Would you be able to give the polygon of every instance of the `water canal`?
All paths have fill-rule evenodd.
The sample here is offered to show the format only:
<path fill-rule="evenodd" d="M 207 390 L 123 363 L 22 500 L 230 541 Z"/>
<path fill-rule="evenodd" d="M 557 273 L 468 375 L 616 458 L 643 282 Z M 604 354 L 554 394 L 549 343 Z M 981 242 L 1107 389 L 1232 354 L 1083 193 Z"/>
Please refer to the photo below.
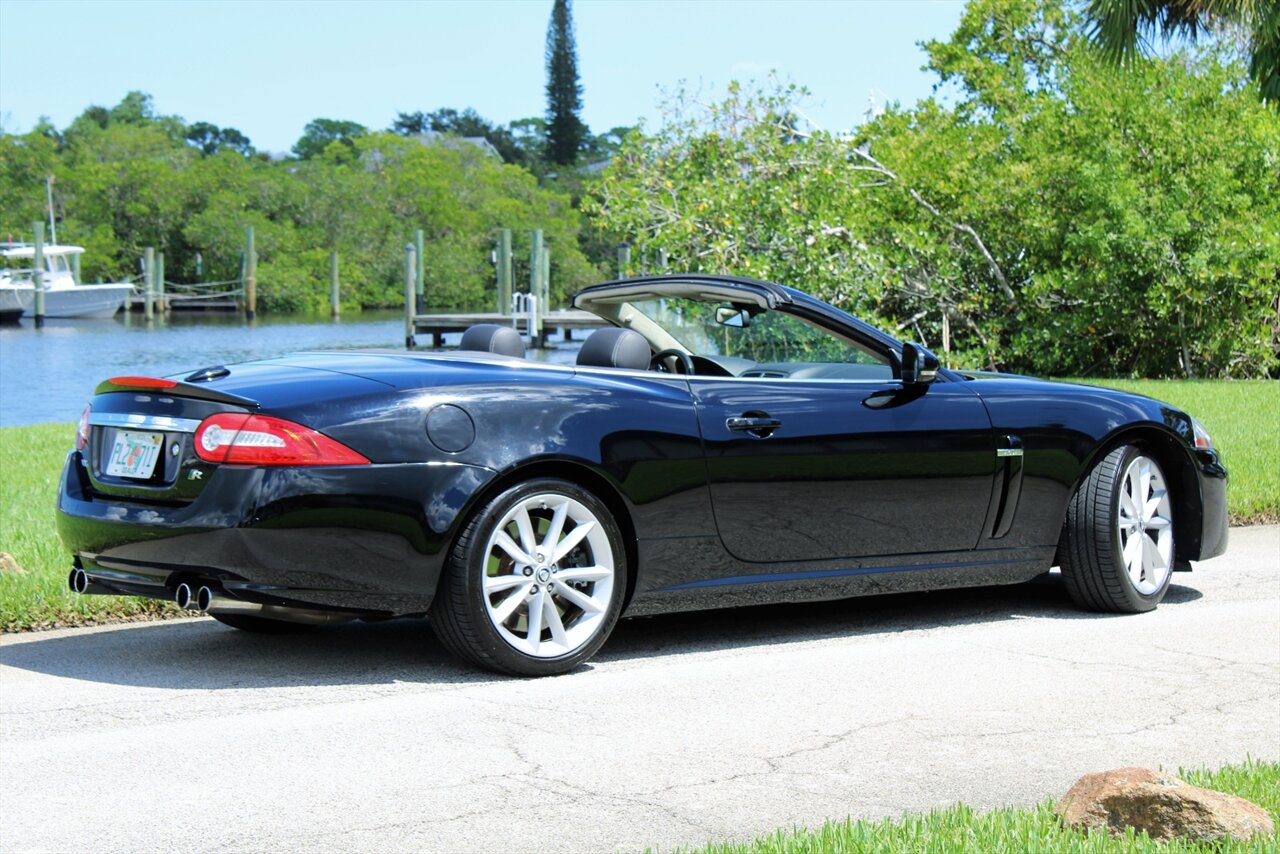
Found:
<path fill-rule="evenodd" d="M 123 374 L 168 375 L 201 367 L 275 357 L 299 351 L 326 349 L 397 348 L 403 341 L 404 320 L 401 312 L 369 312 L 338 321 L 312 316 L 259 317 L 251 327 L 241 316 L 177 315 L 148 322 L 138 316 L 121 313 L 110 319 L 49 319 L 42 329 L 36 329 L 30 319 L 0 328 L 0 426 L 75 421 L 100 380 Z M 573 362 L 578 344 L 574 343 L 529 353 L 531 358 L 564 363 Z M 456 344 L 457 334 L 445 336 L 446 345 Z"/>

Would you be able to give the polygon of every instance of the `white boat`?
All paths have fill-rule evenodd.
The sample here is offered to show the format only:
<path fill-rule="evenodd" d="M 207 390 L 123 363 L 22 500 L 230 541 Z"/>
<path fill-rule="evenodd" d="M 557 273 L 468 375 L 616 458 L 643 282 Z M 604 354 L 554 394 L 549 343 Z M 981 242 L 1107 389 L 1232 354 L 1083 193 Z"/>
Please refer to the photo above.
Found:
<path fill-rule="evenodd" d="M 32 304 L 34 300 L 34 287 L 29 284 L 13 284 L 6 281 L 0 285 L 0 323 L 15 323 Z"/>
<path fill-rule="evenodd" d="M 41 279 L 45 305 L 45 316 L 53 318 L 111 317 L 121 309 L 133 288 L 131 283 L 77 284 L 72 273 L 71 258 L 84 252 L 84 247 L 52 244 L 43 248 L 44 264 Z M 32 283 L 34 248 L 31 244 L 11 244 L 0 250 L 0 255 L 6 262 L 6 269 L 0 270 L 0 292 L 14 290 L 16 299 L 24 288 L 31 291 L 32 298 L 25 307 L 26 315 L 32 315 L 35 310 Z"/>

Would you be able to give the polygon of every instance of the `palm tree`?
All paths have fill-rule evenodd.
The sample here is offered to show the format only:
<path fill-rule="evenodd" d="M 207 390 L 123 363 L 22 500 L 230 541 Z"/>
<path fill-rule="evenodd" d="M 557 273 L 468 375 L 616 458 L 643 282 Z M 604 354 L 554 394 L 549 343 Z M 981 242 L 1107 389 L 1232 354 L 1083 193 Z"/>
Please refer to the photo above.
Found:
<path fill-rule="evenodd" d="M 1143 46 L 1154 35 L 1167 39 L 1174 37 L 1198 38 L 1203 32 L 1227 25 L 1239 26 L 1247 34 L 1251 77 L 1259 83 L 1261 99 L 1273 104 L 1280 104 L 1280 0 L 1087 0 L 1085 12 L 1090 37 L 1108 59 L 1120 65 L 1131 63 L 1141 55 Z"/>

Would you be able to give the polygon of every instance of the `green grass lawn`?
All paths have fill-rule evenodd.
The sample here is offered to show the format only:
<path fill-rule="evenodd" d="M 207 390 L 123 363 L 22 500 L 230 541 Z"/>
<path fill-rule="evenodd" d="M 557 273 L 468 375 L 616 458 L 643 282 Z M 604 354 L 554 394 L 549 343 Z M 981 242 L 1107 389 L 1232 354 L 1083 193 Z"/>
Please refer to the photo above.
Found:
<path fill-rule="evenodd" d="M 1111 387 L 1163 400 L 1193 415 L 1205 426 L 1223 457 L 1231 478 L 1228 491 L 1229 510 L 1233 524 L 1280 521 L 1280 382 L 1264 380 L 1223 381 L 1133 380 L 1082 380 L 1090 384 Z"/>
<path fill-rule="evenodd" d="M 124 620 L 154 616 L 163 612 L 179 613 L 175 607 L 163 602 L 126 597 L 80 596 L 69 592 L 66 581 L 71 568 L 71 556 L 62 546 L 55 532 L 54 509 L 63 458 L 72 445 L 75 427 L 71 424 L 48 424 L 25 427 L 0 428 L 0 551 L 10 555 L 22 573 L 0 570 L 0 632 Z"/>
<path fill-rule="evenodd" d="M 62 460 L 73 441 L 74 425 L 66 424 L 0 428 L 0 551 L 10 554 L 24 573 L 0 572 L 0 632 L 178 614 L 168 603 L 124 597 L 76 596 L 65 590 L 71 557 L 62 548 L 54 530 L 53 511 Z M 1229 508 L 1233 523 L 1280 521 L 1280 383 L 1272 381 L 1187 382 L 1175 381 L 1091 381 L 1157 397 L 1191 412 L 1208 428 L 1231 473 Z"/>
<path fill-rule="evenodd" d="M 1046 801 L 1031 809 L 1008 808 L 980 814 L 963 805 L 881 821 L 831 821 L 816 829 L 781 830 L 747 843 L 714 843 L 696 851 L 700 854 L 832 854 L 836 852 L 1003 852 L 1061 852 L 1065 854 L 1110 854 L 1114 852 L 1215 852 L 1276 852 L 1280 841 L 1275 835 L 1245 843 L 1216 844 L 1159 843 L 1140 833 L 1114 839 L 1102 832 L 1085 833 L 1063 827 L 1053 812 L 1053 802 Z M 1251 761 L 1213 771 L 1178 772 L 1190 784 L 1238 795 L 1265 808 L 1280 827 L 1280 762 Z"/>

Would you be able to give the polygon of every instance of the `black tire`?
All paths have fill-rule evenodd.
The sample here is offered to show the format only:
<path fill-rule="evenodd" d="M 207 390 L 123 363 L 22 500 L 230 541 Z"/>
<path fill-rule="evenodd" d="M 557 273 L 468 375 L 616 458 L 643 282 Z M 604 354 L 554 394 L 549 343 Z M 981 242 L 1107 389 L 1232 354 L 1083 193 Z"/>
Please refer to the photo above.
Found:
<path fill-rule="evenodd" d="M 1086 610 L 1122 613 L 1146 612 L 1156 608 L 1168 589 L 1172 569 L 1173 529 L 1171 516 L 1167 511 L 1159 528 L 1168 530 L 1169 565 L 1160 580 L 1158 567 L 1135 583 L 1123 547 L 1135 537 L 1150 538 L 1153 550 L 1161 532 L 1153 535 L 1144 527 L 1122 535 L 1122 502 L 1128 495 L 1125 479 L 1132 467 L 1145 461 L 1153 467 L 1166 495 L 1165 506 L 1172 506 L 1167 499 L 1167 483 L 1157 463 L 1134 445 L 1123 445 L 1114 449 L 1095 465 L 1069 502 L 1060 553 L 1062 576 L 1072 600 Z M 1149 546 L 1138 540 L 1139 549 Z"/>
<path fill-rule="evenodd" d="M 490 671 L 517 676 L 545 676 L 569 672 L 594 655 L 610 634 L 620 614 L 627 585 L 626 551 L 619 527 L 605 504 L 581 486 L 560 479 L 540 478 L 518 484 L 495 497 L 471 516 L 450 551 L 430 612 L 431 625 L 442 644 L 456 656 Z M 525 566 L 497 549 L 490 540 L 498 535 L 498 524 L 528 501 L 550 497 L 550 505 L 565 498 L 587 512 L 599 525 L 600 535 L 585 535 L 563 559 L 564 567 L 552 567 L 547 560 L 525 573 Z M 540 615 L 536 641 L 530 628 L 532 605 L 539 578 L 543 578 L 542 596 L 549 600 L 563 638 L 573 631 L 581 641 L 562 654 L 531 654 L 527 647 L 550 650 L 561 648 L 543 635 L 552 633 Z M 566 592 L 560 579 L 587 567 L 586 558 L 592 566 L 612 565 L 612 574 L 606 589 L 599 581 L 572 581 L 573 589 Z M 589 613 L 561 597 L 591 598 L 607 589 L 607 604 Z M 545 506 L 529 513 L 539 540 L 544 536 L 554 512 Z M 484 592 L 485 581 L 500 578 L 514 581 L 521 576 L 529 579 L 499 591 Z M 507 596 L 519 595 L 523 597 L 504 621 L 498 623 L 493 611 L 501 610 Z M 526 632 L 525 649 L 517 648 L 519 624 L 522 614 Z M 534 584 L 532 595 L 525 592 L 525 584 Z M 562 542 L 567 542 L 573 529 L 568 528 Z M 548 576 L 544 569 L 565 575 Z M 551 593 L 558 581 L 561 592 Z"/>
<path fill-rule="evenodd" d="M 317 627 L 311 625 L 241 614 L 208 614 L 219 622 L 236 629 L 257 634 L 275 635 L 294 634 L 312 630 Z"/>

